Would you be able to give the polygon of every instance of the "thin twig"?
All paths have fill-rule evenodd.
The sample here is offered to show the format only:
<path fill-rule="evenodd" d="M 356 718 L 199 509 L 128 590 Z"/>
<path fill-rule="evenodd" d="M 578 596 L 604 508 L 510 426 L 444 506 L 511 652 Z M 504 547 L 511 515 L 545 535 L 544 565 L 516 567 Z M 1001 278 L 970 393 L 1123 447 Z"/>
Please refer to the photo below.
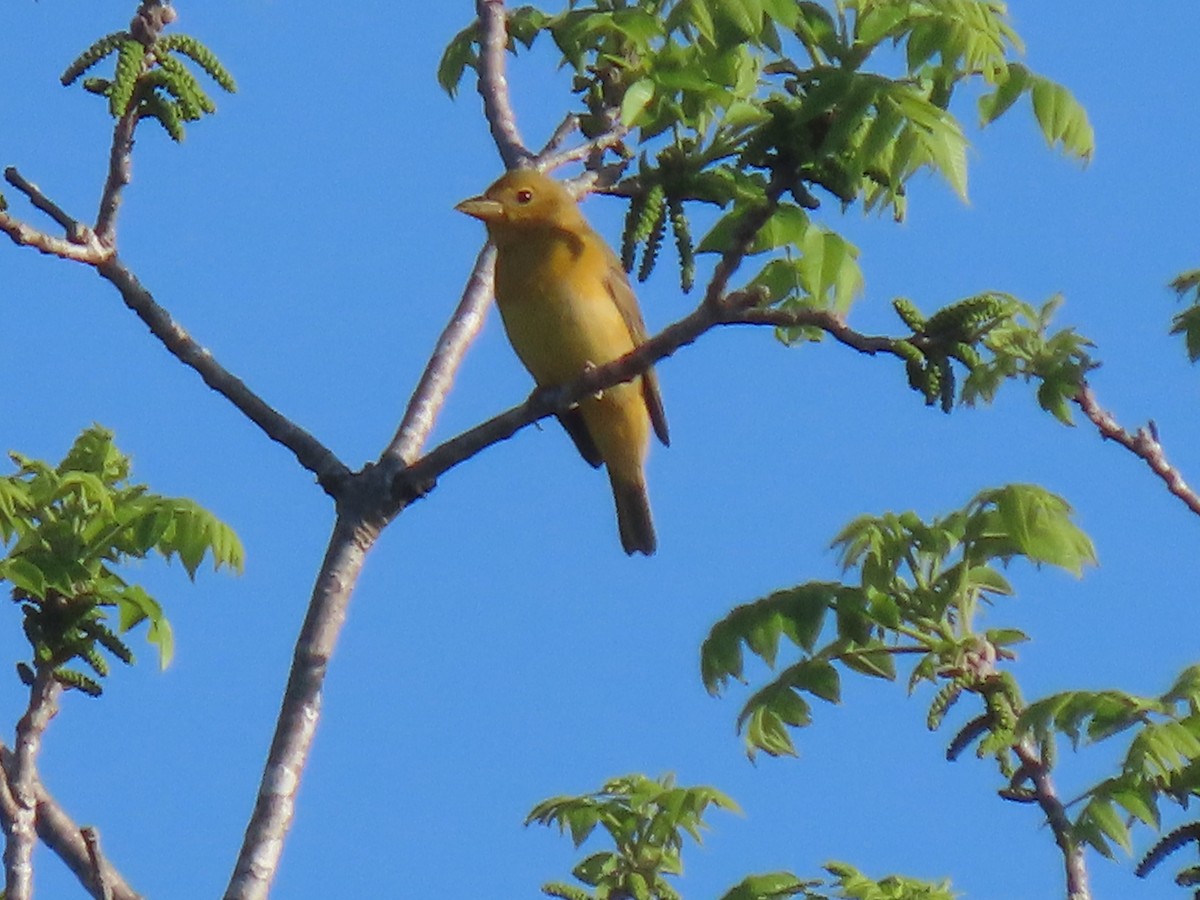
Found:
<path fill-rule="evenodd" d="M 563 119 L 537 154 L 536 159 L 540 161 L 559 150 L 568 137 L 579 127 L 579 120 L 577 114 L 569 113 Z"/>
<path fill-rule="evenodd" d="M 421 451 L 445 402 L 466 352 L 482 327 L 492 300 L 495 249 L 487 243 L 478 256 L 458 305 L 441 334 L 408 405 L 399 428 L 381 458 L 407 463 Z"/>
<path fill-rule="evenodd" d="M 582 144 L 561 150 L 554 150 L 549 146 L 536 156 L 536 168 L 540 171 L 551 171 L 572 162 L 591 160 L 608 149 L 621 145 L 628 132 L 626 128 L 616 126 L 613 128 Z"/>
<path fill-rule="evenodd" d="M 5 171 L 6 179 L 29 196 L 34 204 L 74 232 L 77 242 L 54 238 L 0 212 L 0 229 L 16 243 L 59 257 L 93 265 L 120 293 L 126 304 L 179 360 L 199 373 L 206 384 L 230 401 L 272 439 L 291 450 L 301 465 L 316 475 L 318 483 L 333 497 L 350 475 L 350 469 L 312 435 L 276 411 L 239 379 L 222 366 L 175 321 L 117 256 L 113 247 L 113 221 L 110 217 L 105 226 L 103 214 L 95 233 L 81 225 L 12 168 Z M 128 169 L 128 160 L 118 161 L 114 150 L 114 161 L 109 180 L 117 184 L 105 186 L 106 206 L 114 216 L 123 181 L 112 173 Z M 107 242 L 101 237 L 106 227 L 109 235 Z"/>
<path fill-rule="evenodd" d="M 4 859 L 6 887 L 5 900 L 29 900 L 32 896 L 32 855 L 37 838 L 36 822 L 37 812 L 37 760 L 46 728 L 57 711 L 62 688 L 54 678 L 52 668 L 43 665 L 38 670 L 30 689 L 30 700 L 26 711 L 17 724 L 15 750 L 5 761 L 5 773 L 15 804 L 8 831 Z"/>
<path fill-rule="evenodd" d="M 1091 900 L 1084 850 L 1073 837 L 1071 823 L 1051 777 L 1049 768 L 1034 748 L 1031 740 L 1027 736 L 1012 746 L 1032 787 L 1036 801 L 1043 812 L 1063 856 L 1068 900 Z"/>
<path fill-rule="evenodd" d="M 532 157 L 519 132 L 510 99 L 505 69 L 508 38 L 507 27 L 507 14 L 503 0 L 476 0 L 476 8 L 480 26 L 480 50 L 478 90 L 483 100 L 486 117 L 495 143 L 506 168 L 511 169 L 527 163 Z"/>
<path fill-rule="evenodd" d="M 364 526 L 357 514 L 339 515 L 323 562 L 297 643 L 289 678 L 256 801 L 233 874 L 224 896 L 225 900 L 265 900 L 278 867 L 284 841 L 292 821 L 300 780 L 308 759 L 320 714 L 323 683 L 336 642 L 344 623 L 351 593 L 358 579 L 367 551 L 378 535 L 378 529 Z"/>
<path fill-rule="evenodd" d="M 240 380 L 216 361 L 209 351 L 195 341 L 150 294 L 118 257 L 114 256 L 96 266 L 99 273 L 117 288 L 126 304 L 177 359 L 197 372 L 207 385 L 227 399 L 265 432 L 273 440 L 288 448 L 303 467 L 316 475 L 317 480 L 328 493 L 335 495 L 350 473 L 348 467 L 315 437 L 275 410 Z"/>
<path fill-rule="evenodd" d="M 1143 460 L 1149 467 L 1166 485 L 1168 490 L 1180 499 L 1194 513 L 1200 516 L 1200 496 L 1188 486 L 1181 473 L 1167 461 L 1164 449 L 1159 441 L 1154 427 L 1140 428 L 1133 435 L 1117 423 L 1113 415 L 1099 405 L 1090 386 L 1085 381 L 1073 399 L 1085 415 L 1097 428 L 1103 438 L 1113 440 Z"/>
<path fill-rule="evenodd" d="M 4 171 L 4 177 L 7 182 L 27 196 L 34 207 L 45 213 L 63 228 L 65 232 L 69 235 L 78 229 L 79 222 L 46 196 L 37 185 L 29 181 L 13 166 L 8 166 Z"/>

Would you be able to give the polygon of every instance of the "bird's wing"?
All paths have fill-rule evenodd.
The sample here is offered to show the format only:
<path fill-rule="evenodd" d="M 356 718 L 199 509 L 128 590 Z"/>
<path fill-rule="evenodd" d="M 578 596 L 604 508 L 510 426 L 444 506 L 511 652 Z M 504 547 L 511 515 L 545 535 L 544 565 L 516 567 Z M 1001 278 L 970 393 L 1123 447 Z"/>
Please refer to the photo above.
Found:
<path fill-rule="evenodd" d="M 591 435 L 583 418 L 581 410 L 577 407 L 573 407 L 565 412 L 558 414 L 557 418 L 570 437 L 583 458 L 592 468 L 597 468 L 603 463 L 603 459 Z"/>
<path fill-rule="evenodd" d="M 647 340 L 646 328 L 631 286 L 620 262 L 615 253 L 605 244 L 609 263 L 606 286 L 628 329 L 635 346 L 639 346 Z M 651 367 L 643 371 L 641 384 L 644 399 L 655 433 L 664 445 L 669 445 L 669 432 L 655 370 Z"/>

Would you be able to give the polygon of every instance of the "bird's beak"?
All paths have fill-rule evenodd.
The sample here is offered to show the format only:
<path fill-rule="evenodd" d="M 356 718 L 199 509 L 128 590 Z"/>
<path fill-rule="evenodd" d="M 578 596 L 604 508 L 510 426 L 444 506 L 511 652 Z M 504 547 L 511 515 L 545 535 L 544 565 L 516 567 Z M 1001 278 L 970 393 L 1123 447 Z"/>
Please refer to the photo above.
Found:
<path fill-rule="evenodd" d="M 477 196 L 463 201 L 455 206 L 456 210 L 485 222 L 495 221 L 503 216 L 503 207 L 501 203 L 483 196 Z"/>

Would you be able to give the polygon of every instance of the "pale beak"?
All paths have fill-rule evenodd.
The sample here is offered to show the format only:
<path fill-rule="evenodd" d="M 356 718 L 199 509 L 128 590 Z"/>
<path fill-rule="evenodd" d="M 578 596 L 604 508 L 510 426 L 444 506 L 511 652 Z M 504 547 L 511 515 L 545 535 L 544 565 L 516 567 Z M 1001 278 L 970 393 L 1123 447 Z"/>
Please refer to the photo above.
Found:
<path fill-rule="evenodd" d="M 503 216 L 503 207 L 501 203 L 483 196 L 478 196 L 461 201 L 454 209 L 485 222 L 495 221 Z"/>

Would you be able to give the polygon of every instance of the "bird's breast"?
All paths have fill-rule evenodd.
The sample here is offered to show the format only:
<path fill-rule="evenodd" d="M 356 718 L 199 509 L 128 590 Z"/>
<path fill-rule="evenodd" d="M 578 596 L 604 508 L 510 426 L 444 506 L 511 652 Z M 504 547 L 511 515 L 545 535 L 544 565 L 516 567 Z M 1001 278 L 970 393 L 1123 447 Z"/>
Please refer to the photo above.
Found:
<path fill-rule="evenodd" d="M 583 243 L 557 240 L 540 247 L 503 248 L 498 256 L 496 271 L 496 298 L 508 337 L 519 357 L 539 384 L 545 386 L 561 384 L 579 376 L 588 365 L 603 365 L 629 352 L 635 346 L 629 330 L 607 286 L 608 256 Z"/>

